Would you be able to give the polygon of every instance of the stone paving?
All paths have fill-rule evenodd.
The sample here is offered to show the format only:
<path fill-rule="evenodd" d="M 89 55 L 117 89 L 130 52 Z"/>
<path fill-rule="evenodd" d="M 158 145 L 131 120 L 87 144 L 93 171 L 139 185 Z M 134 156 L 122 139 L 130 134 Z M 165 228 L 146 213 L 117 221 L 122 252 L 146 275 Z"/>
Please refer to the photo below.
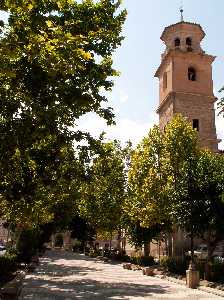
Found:
<path fill-rule="evenodd" d="M 163 300 L 167 299 L 171 300 L 186 299 L 197 300 L 222 299 L 224 298 L 196 290 L 192 290 L 180 285 L 157 278 L 144 276 L 142 275 L 141 271 L 132 271 L 124 270 L 121 264 L 105 263 L 101 261 L 80 255 L 67 252 L 57 251 L 50 251 L 46 253 L 45 257 L 41 258 L 40 264 L 33 274 L 28 274 L 25 279 L 22 294 L 20 299 L 27 300 L 59 300 L 82 299 L 111 299 L 115 300 L 120 299 L 131 299 L 135 300 L 146 299 L 159 299 Z"/>

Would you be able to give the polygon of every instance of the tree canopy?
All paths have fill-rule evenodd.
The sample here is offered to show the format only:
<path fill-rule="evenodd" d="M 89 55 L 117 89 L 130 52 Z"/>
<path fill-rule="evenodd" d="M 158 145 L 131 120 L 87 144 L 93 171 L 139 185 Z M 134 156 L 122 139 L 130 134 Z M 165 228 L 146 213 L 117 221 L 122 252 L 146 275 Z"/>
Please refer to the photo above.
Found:
<path fill-rule="evenodd" d="M 125 181 L 125 165 L 124 165 L 122 149 L 117 142 L 109 142 L 103 144 L 102 152 L 94 158 L 87 171 L 88 180 L 84 182 L 80 190 L 81 198 L 79 205 L 80 214 L 85 218 L 97 229 L 101 231 L 111 232 L 119 228 L 122 213 L 122 209 L 125 197 L 126 182 Z"/>
<path fill-rule="evenodd" d="M 67 0 L 47 1 L 42 0 L 18 1 L 3 0 L 0 4 L 0 10 L 6 11 L 9 15 L 8 24 L 1 22 L 0 43 L 0 140 L 0 191 L 2 214 L 7 218 L 14 222 L 22 221 L 28 224 L 48 222 L 53 216 L 52 204 L 69 197 L 71 186 L 78 188 L 78 177 L 82 172 L 78 156 L 74 149 L 74 141 L 79 141 L 84 138 L 90 139 L 88 134 L 76 130 L 76 122 L 79 117 L 89 112 L 94 112 L 105 119 L 109 125 L 113 122 L 113 110 L 105 105 L 107 100 L 101 91 L 110 91 L 113 85 L 112 77 L 119 74 L 112 67 L 112 53 L 122 42 L 121 30 L 127 13 L 119 9 L 120 1 L 107 0 L 95 1 L 88 0 L 84 1 Z"/>

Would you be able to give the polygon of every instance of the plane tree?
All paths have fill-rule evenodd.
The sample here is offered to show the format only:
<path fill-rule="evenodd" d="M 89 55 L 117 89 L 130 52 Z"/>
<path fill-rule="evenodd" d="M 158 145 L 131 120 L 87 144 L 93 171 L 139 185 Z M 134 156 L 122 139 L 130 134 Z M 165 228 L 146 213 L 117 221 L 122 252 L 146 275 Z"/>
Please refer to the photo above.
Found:
<path fill-rule="evenodd" d="M 112 124 L 114 115 L 111 108 L 106 105 L 107 99 L 101 91 L 110 91 L 113 85 L 112 77 L 118 75 L 117 71 L 113 68 L 112 54 L 122 41 L 121 31 L 127 12 L 120 9 L 120 1 L 104 0 L 99 1 L 51 0 L 47 1 L 41 0 L 17 1 L 1 0 L 0 9 L 8 13 L 8 23 L 0 22 L 0 133 L 0 192 L 2 216 L 15 223 L 25 223 L 29 225 L 47 222 L 53 217 L 52 204 L 67 199 L 73 182 L 72 187 L 80 187 L 77 183 L 80 172 L 80 165 L 77 154 L 74 150 L 74 142 L 79 142 L 84 139 L 91 140 L 88 133 L 81 132 L 76 129 L 76 123 L 79 118 L 89 112 L 94 112 L 106 120 L 108 124 Z"/>
<path fill-rule="evenodd" d="M 122 148 L 118 142 L 114 141 L 115 142 L 103 142 L 101 151 L 94 157 L 86 170 L 86 178 L 83 182 L 80 189 L 80 194 L 79 211 L 80 215 L 90 223 L 96 230 L 102 234 L 105 233 L 110 233 L 111 236 L 114 231 L 118 231 L 120 227 L 120 222 L 122 214 L 122 209 L 125 197 L 126 184 L 125 175 L 125 164 L 124 164 Z"/>

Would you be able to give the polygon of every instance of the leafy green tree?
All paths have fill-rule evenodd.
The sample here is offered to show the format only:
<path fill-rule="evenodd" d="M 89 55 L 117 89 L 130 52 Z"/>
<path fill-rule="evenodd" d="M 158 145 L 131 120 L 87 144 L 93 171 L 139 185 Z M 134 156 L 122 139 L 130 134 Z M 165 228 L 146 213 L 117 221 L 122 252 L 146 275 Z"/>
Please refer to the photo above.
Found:
<path fill-rule="evenodd" d="M 129 243 L 134 246 L 138 249 L 142 249 L 142 246 L 144 251 L 144 256 L 148 256 L 150 253 L 150 242 L 153 240 L 161 240 L 161 236 L 166 234 L 170 225 L 171 224 L 158 224 L 148 227 L 143 227 L 141 226 L 139 221 L 135 221 L 135 222 L 128 217 L 127 214 L 124 214 L 122 220 L 122 226 L 125 230 L 125 235 L 128 239 Z"/>
<path fill-rule="evenodd" d="M 166 177 L 164 167 L 165 166 L 164 161 L 165 158 L 164 153 L 164 148 L 163 137 L 158 127 L 154 126 L 149 133 L 137 147 L 132 156 L 131 165 L 129 171 L 129 192 L 125 207 L 125 210 L 128 216 L 134 221 L 139 222 L 142 227 L 148 227 L 161 224 L 167 220 L 168 216 L 168 199 L 166 187 Z"/>
<path fill-rule="evenodd" d="M 199 225 L 198 230 L 198 236 L 204 240 L 207 245 L 208 251 L 206 274 L 207 279 L 210 279 L 210 268 L 212 260 L 213 253 L 218 243 L 224 239 L 224 156 L 220 154 L 214 153 L 207 151 L 201 151 L 197 163 L 196 176 L 196 183 L 198 187 L 200 197 L 198 197 L 198 203 L 197 201 L 198 208 L 197 221 Z"/>
<path fill-rule="evenodd" d="M 194 238 L 197 234 L 200 224 L 197 219 L 198 209 L 198 200 L 199 192 L 195 182 L 195 171 L 197 160 L 198 149 L 197 136 L 197 132 L 192 127 L 189 121 L 178 113 L 167 126 L 165 131 L 164 140 L 167 158 L 168 185 L 170 189 L 169 193 L 171 206 L 171 214 L 173 222 L 188 233 L 191 239 L 191 255 L 193 261 Z"/>
<path fill-rule="evenodd" d="M 167 125 L 164 137 L 165 149 L 167 157 L 167 165 L 168 179 L 167 183 L 170 188 L 169 194 L 171 198 L 171 214 L 173 222 L 188 233 L 191 239 L 191 255 L 193 261 L 193 241 L 194 237 L 199 237 L 203 239 L 208 246 L 208 261 L 211 262 L 212 254 L 218 242 L 223 239 L 223 220 L 224 204 L 223 200 L 224 180 L 224 170 L 223 155 L 209 152 L 204 150 L 199 150 L 197 139 L 197 132 L 193 130 L 191 124 L 184 118 L 180 115 L 176 115 L 171 122 Z"/>
<path fill-rule="evenodd" d="M 83 217 L 98 230 L 110 233 L 119 228 L 125 194 L 125 180 L 123 156 L 121 146 L 116 142 L 103 143 L 101 153 L 95 156 L 87 171 L 86 178 L 80 190 L 81 198 L 79 206 L 80 215 Z"/>
<path fill-rule="evenodd" d="M 125 203 L 124 210 L 127 217 L 130 221 L 127 227 L 130 238 L 136 246 L 142 246 L 144 243 L 145 254 L 147 254 L 147 246 L 150 241 L 160 235 L 161 231 L 166 229 L 170 226 L 168 194 L 166 182 L 167 182 L 164 145 L 163 136 L 158 127 L 154 126 L 146 137 L 142 140 L 133 153 L 130 166 L 128 179 L 129 187 L 127 199 Z"/>
<path fill-rule="evenodd" d="M 85 138 L 90 139 L 89 135 L 76 130 L 76 122 L 79 117 L 89 112 L 94 112 L 105 119 L 109 124 L 113 123 L 113 113 L 111 108 L 105 107 L 106 98 L 100 91 L 110 91 L 113 85 L 111 77 L 119 74 L 113 69 L 111 56 L 113 52 L 120 44 L 123 39 L 120 35 L 127 11 L 119 11 L 120 1 L 106 0 L 96 1 L 54 0 L 46 1 L 42 0 L 18 1 L 1 0 L 0 9 L 5 11 L 9 14 L 8 25 L 1 22 L 0 43 L 0 142 L 0 193 L 2 213 L 11 223 L 25 222 L 29 225 L 48 222 L 54 215 L 52 205 L 61 201 L 68 202 L 71 187 L 78 186 L 76 176 L 80 175 L 80 165 L 73 149 L 73 142 Z"/>
<path fill-rule="evenodd" d="M 84 219 L 78 216 L 74 216 L 72 220 L 69 225 L 69 230 L 71 230 L 71 237 L 81 242 L 81 247 L 84 249 L 86 245 L 87 242 L 91 242 L 95 239 L 96 233 L 96 232 L 92 226 Z"/>

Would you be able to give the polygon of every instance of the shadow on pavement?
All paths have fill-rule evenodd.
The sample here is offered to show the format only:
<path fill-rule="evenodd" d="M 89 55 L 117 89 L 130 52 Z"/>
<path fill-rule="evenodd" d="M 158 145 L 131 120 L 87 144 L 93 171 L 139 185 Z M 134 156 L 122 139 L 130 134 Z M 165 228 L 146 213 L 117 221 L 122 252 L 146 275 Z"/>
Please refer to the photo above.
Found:
<path fill-rule="evenodd" d="M 41 259 L 41 263 L 33 274 L 25 278 L 23 292 L 23 299 L 42 300 L 53 300 L 86 299 L 114 299 L 129 299 L 132 297 L 149 297 L 153 294 L 169 294 L 169 286 L 164 286 L 157 284 L 142 284 L 122 282 L 117 281 L 113 282 L 107 282 L 106 275 L 100 265 L 94 268 L 94 262 L 98 263 L 95 259 L 76 254 L 69 253 L 58 251 L 53 252 L 47 252 L 45 256 Z M 95 278 L 84 278 L 90 274 L 94 273 Z M 81 261 L 80 265 L 77 264 L 77 261 Z M 70 261 L 68 265 L 68 260 Z"/>
<path fill-rule="evenodd" d="M 45 280 L 37 279 L 38 290 L 35 289 L 35 295 L 33 292 L 32 288 L 26 291 L 26 299 L 50 299 L 54 300 L 71 299 L 129 299 L 129 297 L 149 297 L 153 294 L 161 294 L 168 293 L 166 287 L 158 285 L 144 285 L 138 284 L 116 283 L 107 283 L 94 280 L 77 280 L 73 282 L 58 282 L 55 280 Z M 32 285 L 28 280 L 26 284 Z M 36 287 L 33 285 L 34 289 Z"/>

